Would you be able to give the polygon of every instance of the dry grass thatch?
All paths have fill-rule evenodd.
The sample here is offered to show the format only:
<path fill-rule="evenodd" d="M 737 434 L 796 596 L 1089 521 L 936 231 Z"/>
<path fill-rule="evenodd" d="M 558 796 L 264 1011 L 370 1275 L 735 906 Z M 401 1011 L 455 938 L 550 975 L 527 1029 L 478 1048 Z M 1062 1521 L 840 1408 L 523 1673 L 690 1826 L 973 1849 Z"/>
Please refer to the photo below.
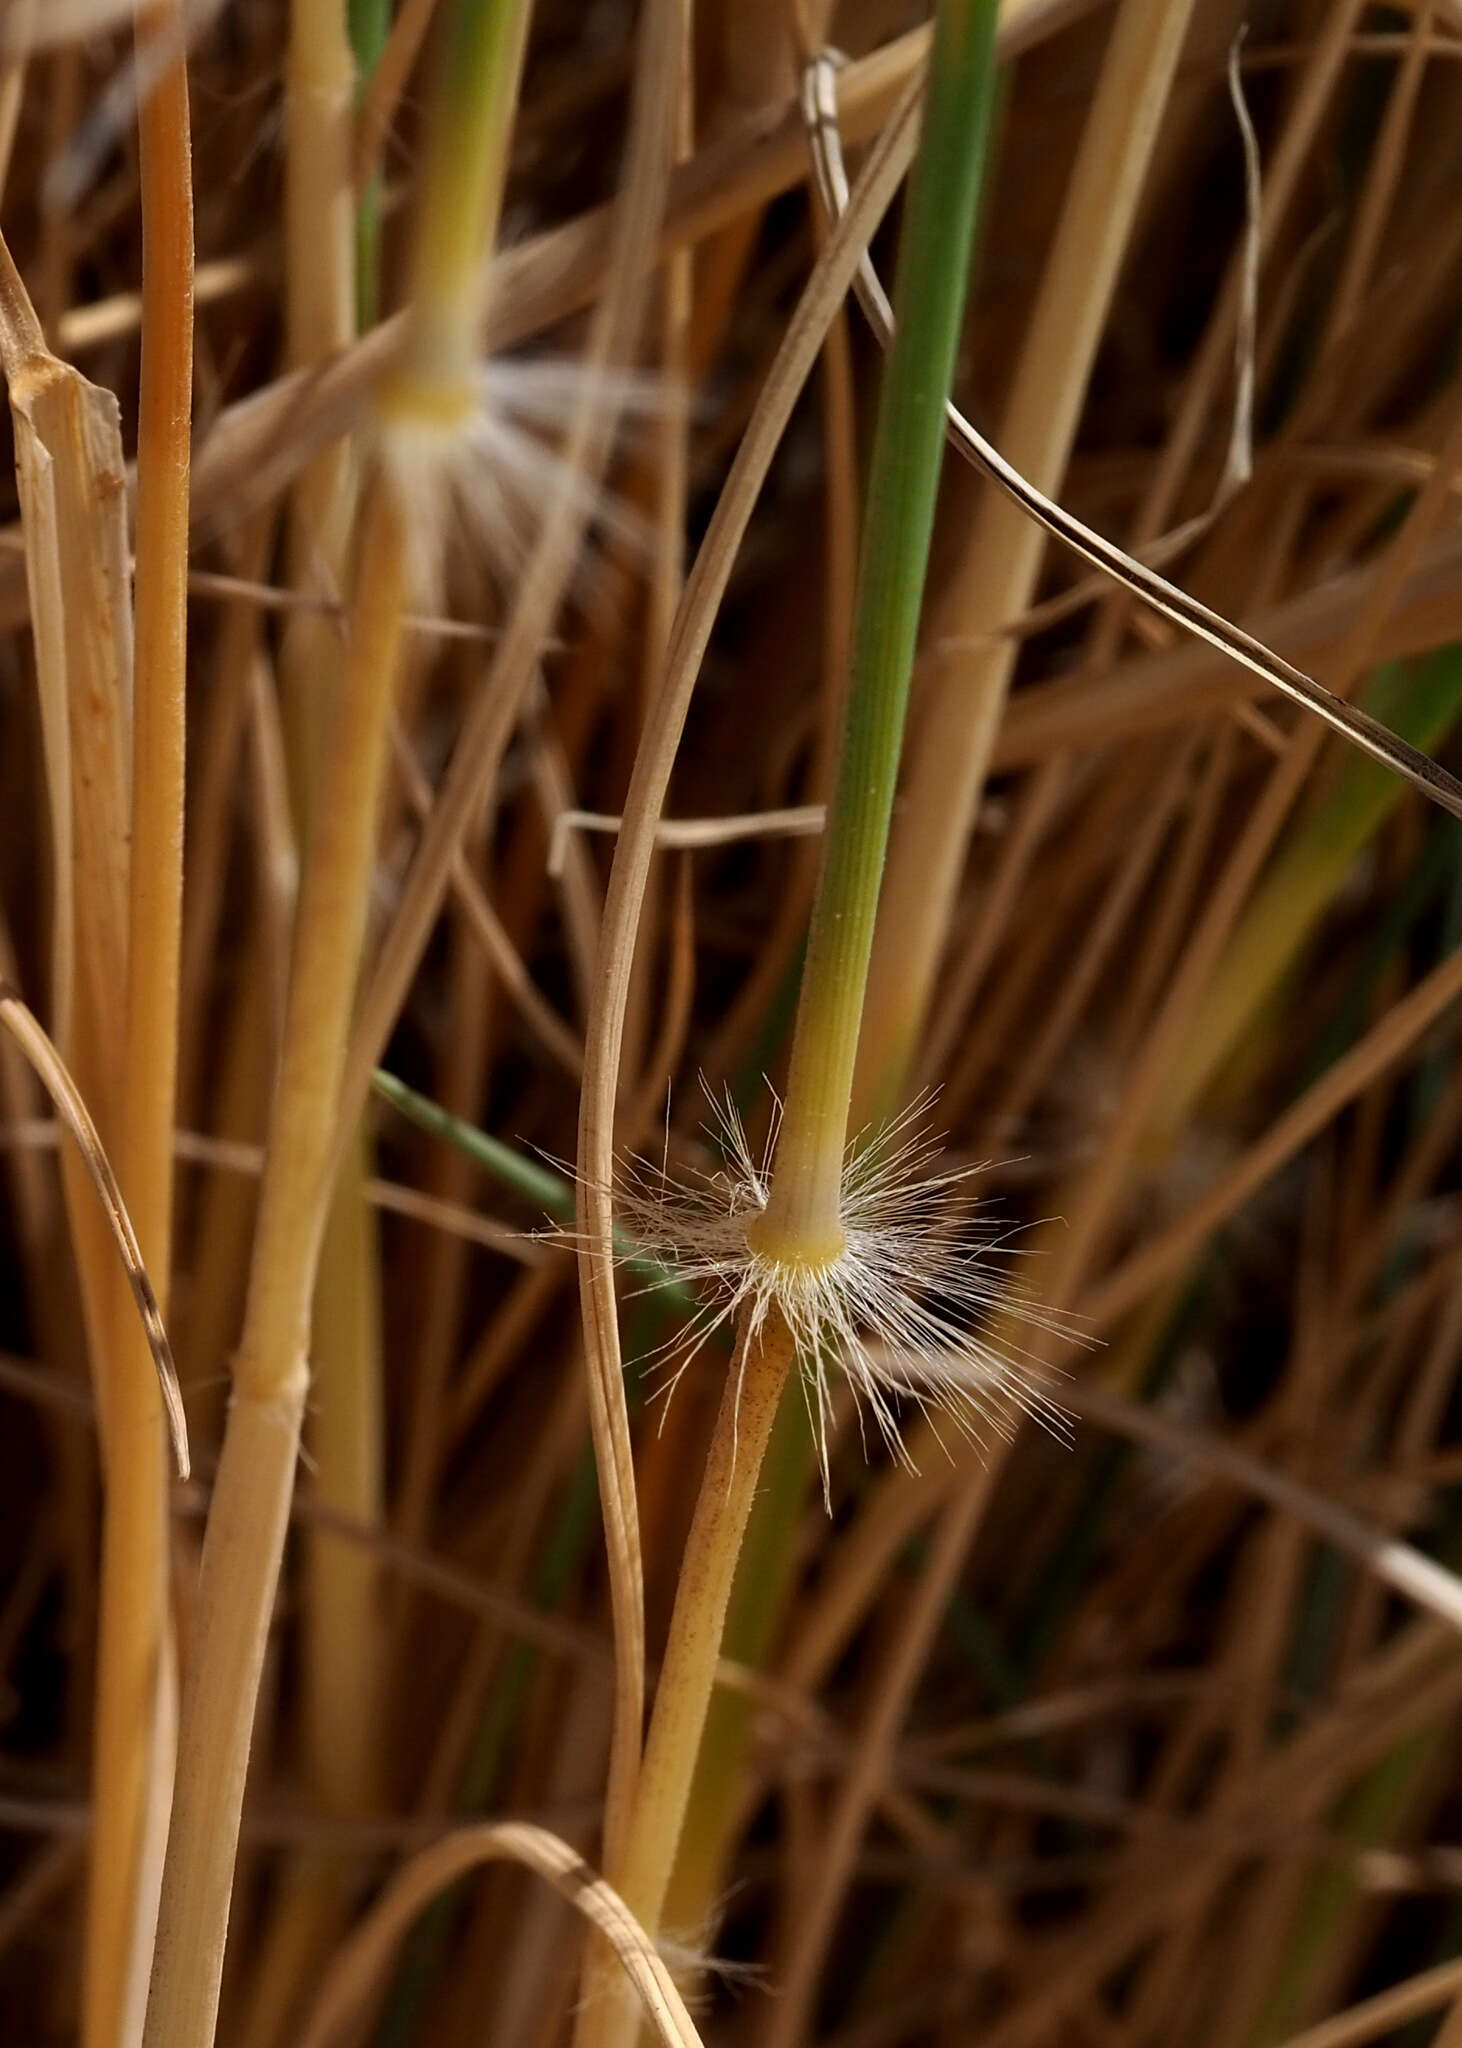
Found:
<path fill-rule="evenodd" d="M 785 1271 L 754 1260 L 831 800 L 860 594 L 857 551 L 892 343 L 858 265 L 898 271 L 930 40 L 929 11 L 872 0 L 221 0 L 147 8 L 0 0 L 0 722 L 0 1751 L 0 2039 L 195 2048 L 231 2048 L 475 2042 L 625 2048 L 642 2024 L 684 2047 L 1462 2048 L 1462 1073 L 1462 838 L 1455 818 L 1265 681 L 1267 648 L 1448 772 L 1462 767 L 1462 8 L 1437 0 L 1008 0 L 953 402 L 1030 485 L 1259 645 L 1248 668 L 1093 570 L 955 453 L 942 462 L 927 585 L 899 566 L 920 639 L 852 1095 L 855 1131 L 914 1114 L 903 1173 L 846 1219 L 869 1265 L 784 1327 Z M 693 1664 L 712 1688 L 674 1736 L 696 1765 L 682 1827 L 661 1731 Z M 176 1357 L 193 1470 L 176 1477 L 163 1416 Z M 848 180 L 809 134 L 805 65 L 820 88 Z M 770 1380 L 744 1379 L 762 1315 L 783 1351 Z"/>

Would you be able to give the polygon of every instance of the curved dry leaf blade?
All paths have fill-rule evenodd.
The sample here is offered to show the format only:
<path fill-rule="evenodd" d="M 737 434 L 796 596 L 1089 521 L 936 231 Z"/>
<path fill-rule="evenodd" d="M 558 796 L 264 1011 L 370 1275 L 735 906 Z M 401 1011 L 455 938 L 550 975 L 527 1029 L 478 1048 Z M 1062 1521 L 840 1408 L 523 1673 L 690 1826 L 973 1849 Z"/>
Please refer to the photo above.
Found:
<path fill-rule="evenodd" d="M 670 2048 L 701 2048 L 701 2037 L 654 1943 L 618 1894 L 567 1842 L 538 1826 L 512 1822 L 464 1826 L 419 1853 L 402 1868 L 340 1950 L 301 2035 L 302 2048 L 321 2048 L 341 2037 L 350 2019 L 361 2010 L 386 1969 L 397 1942 L 420 1912 L 449 1885 L 485 1864 L 506 1861 L 521 1864 L 545 1879 L 567 1902 L 598 1930 L 619 1957 L 660 2040 Z"/>
<path fill-rule="evenodd" d="M 57 1050 L 37 1019 L 13 987 L 0 981 L 0 1020 L 27 1058 L 74 1139 L 99 1196 L 120 1253 L 157 1369 L 174 1454 L 181 1478 L 189 1478 L 190 1464 L 186 1424 L 179 1381 L 159 1305 L 114 1173 L 89 1112 Z"/>
<path fill-rule="evenodd" d="M 1455 817 L 1462 818 L 1462 783 L 1419 749 L 1276 654 L 1259 641 L 1084 524 L 1033 486 L 950 404 L 946 434 L 959 453 L 1013 499 L 1039 525 L 1173 623 L 1209 643 L 1329 724 L 1351 743 L 1398 774 Z M 803 109 L 821 199 L 832 221 L 840 219 L 847 204 L 848 186 L 838 126 L 834 58 L 824 53 L 809 66 L 804 78 Z M 867 255 L 853 280 L 859 300 L 880 344 L 886 347 L 893 333 L 893 308 Z"/>

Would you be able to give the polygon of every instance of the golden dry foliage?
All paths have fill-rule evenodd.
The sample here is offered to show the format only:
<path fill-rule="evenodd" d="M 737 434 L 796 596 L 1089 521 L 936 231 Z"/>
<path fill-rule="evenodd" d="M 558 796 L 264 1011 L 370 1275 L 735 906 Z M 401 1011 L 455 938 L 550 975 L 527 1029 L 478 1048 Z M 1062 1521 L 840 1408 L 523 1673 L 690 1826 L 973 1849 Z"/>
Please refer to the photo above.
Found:
<path fill-rule="evenodd" d="M 1462 1071 L 1462 826 L 1244 667 L 1092 572 L 954 452 L 945 455 L 854 1114 L 914 1121 L 854 1165 L 860 1287 L 836 1293 L 854 1373 L 803 1341 L 787 1397 L 712 1438 L 751 1300 L 787 1335 L 745 1252 L 786 1073 L 856 604 L 857 541 L 888 345 L 853 290 L 864 248 L 892 286 L 932 11 L 869 0 L 225 0 L 171 10 L 0 0 L 0 492 L 0 1981 L 0 2040 L 163 2048 L 230 2048 L 704 2041 L 708 2048 L 1329 2048 L 1462 2043 Z M 953 397 L 970 424 L 1066 511 L 1454 773 L 1462 758 L 1462 11 L 1453 0 L 1003 0 L 999 90 Z M 740 1519 L 736 1458 L 766 1441 L 673 1874 L 653 1785 L 634 1824 L 644 1718 L 698 1615 L 692 1524 Z M 803 67 L 827 48 L 847 185 L 820 205 Z M 193 1476 L 168 1481 L 157 1361 L 178 1358 Z"/>

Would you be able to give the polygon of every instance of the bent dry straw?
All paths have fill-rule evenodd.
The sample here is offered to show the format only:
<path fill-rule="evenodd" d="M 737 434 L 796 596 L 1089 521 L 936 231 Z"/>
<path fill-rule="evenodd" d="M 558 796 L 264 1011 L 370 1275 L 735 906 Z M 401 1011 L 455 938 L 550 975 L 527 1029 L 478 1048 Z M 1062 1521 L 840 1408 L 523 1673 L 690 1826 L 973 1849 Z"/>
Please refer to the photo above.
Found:
<path fill-rule="evenodd" d="M 1348 741 L 1398 774 L 1432 801 L 1462 821 L 1462 783 L 1422 751 L 1359 708 L 1340 698 L 1244 631 L 1087 526 L 1021 476 L 950 401 L 946 408 L 946 435 L 959 453 L 1050 533 L 1168 619 L 1212 645 L 1329 724 Z M 847 204 L 848 188 L 837 118 L 836 61 L 824 53 L 804 73 L 801 100 L 822 200 L 831 218 L 838 219 Z M 854 281 L 858 297 L 880 342 L 887 348 L 894 334 L 894 312 L 870 258 L 866 254 Z"/>

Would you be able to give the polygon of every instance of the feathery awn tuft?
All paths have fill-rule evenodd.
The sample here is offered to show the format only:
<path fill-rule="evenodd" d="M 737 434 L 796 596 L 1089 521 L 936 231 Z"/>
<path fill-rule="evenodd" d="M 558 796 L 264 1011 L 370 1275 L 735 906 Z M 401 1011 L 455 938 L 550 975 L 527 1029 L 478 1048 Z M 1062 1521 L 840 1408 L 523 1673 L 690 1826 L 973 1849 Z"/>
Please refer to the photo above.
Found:
<path fill-rule="evenodd" d="M 1065 1437 L 1068 1421 L 1050 1390 L 1054 1376 L 1044 1362 L 1009 1341 L 1015 1322 L 1070 1340 L 1074 1332 L 1015 1288 L 1003 1263 L 1011 1257 L 1011 1230 L 981 1218 L 970 1187 L 981 1167 L 938 1168 L 939 1142 L 923 1125 L 925 1100 L 873 1135 L 864 1134 L 847 1146 L 840 1200 L 845 1243 L 835 1256 L 818 1262 L 772 1257 L 748 1241 L 747 1225 L 765 1207 L 782 1105 L 776 1102 L 763 1158 L 756 1160 L 735 1105 L 708 1093 L 721 1166 L 680 1179 L 640 1159 L 632 1163 L 615 1195 L 623 1234 L 615 1256 L 664 1269 L 665 1281 L 647 1280 L 646 1289 L 679 1282 L 704 1297 L 702 1307 L 659 1353 L 669 1368 L 658 1393 L 667 1396 L 718 1329 L 733 1323 L 751 1343 L 774 1307 L 793 1337 L 804 1395 L 818 1448 L 825 1502 L 831 1504 L 828 1434 L 833 1418 L 833 1375 L 845 1378 L 864 1426 L 869 1417 L 892 1455 L 909 1464 L 900 1426 L 904 1403 L 947 1417 L 962 1434 L 978 1441 L 988 1429 L 1009 1436 L 1024 1413 Z"/>

